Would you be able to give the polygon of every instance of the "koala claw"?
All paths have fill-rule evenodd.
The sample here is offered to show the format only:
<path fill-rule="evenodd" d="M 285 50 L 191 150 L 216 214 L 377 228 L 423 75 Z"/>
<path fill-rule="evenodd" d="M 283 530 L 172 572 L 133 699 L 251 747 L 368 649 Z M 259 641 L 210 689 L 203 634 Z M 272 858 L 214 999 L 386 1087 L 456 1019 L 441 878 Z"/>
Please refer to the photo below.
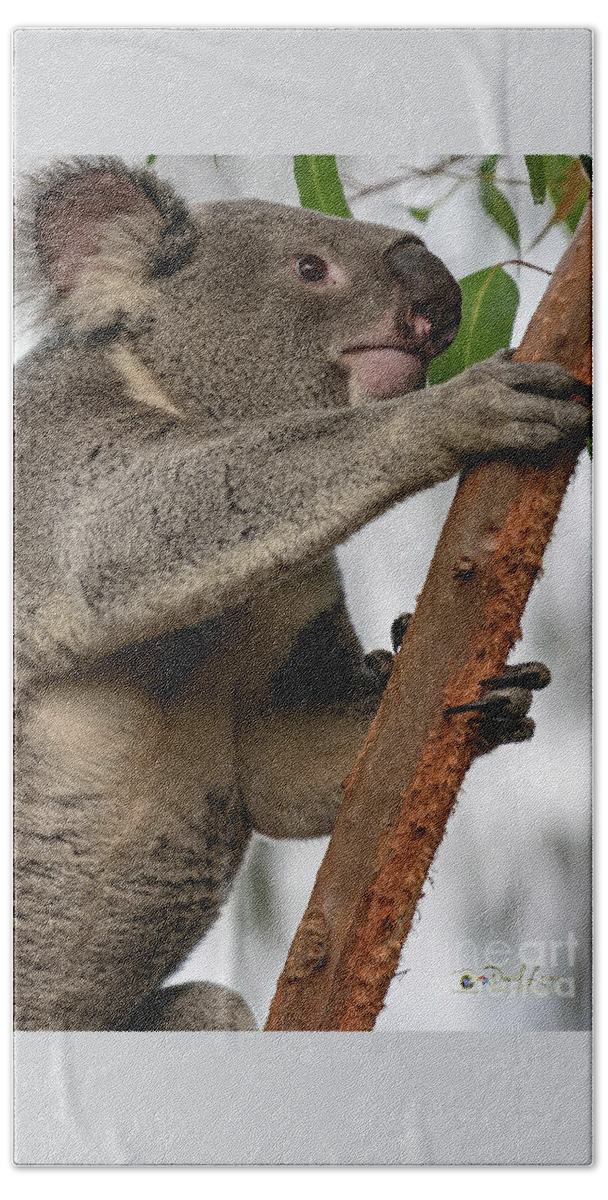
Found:
<path fill-rule="evenodd" d="M 483 754 L 499 745 L 528 740 L 534 735 L 535 722 L 527 716 L 533 697 L 533 690 L 540 690 L 549 684 L 551 677 L 549 669 L 540 662 L 529 662 L 506 667 L 501 675 L 480 680 L 482 686 L 490 689 L 477 701 L 449 707 L 445 710 L 444 715 L 468 712 L 472 714 L 470 721 L 475 724 L 478 737 L 478 753 Z"/>
<path fill-rule="evenodd" d="M 407 629 L 412 617 L 412 613 L 403 612 L 392 622 L 390 634 L 394 653 L 398 652 L 404 639 Z"/>
<path fill-rule="evenodd" d="M 571 395 L 576 395 L 586 400 L 591 400 L 591 388 L 577 379 L 558 363 L 549 361 L 535 362 L 512 362 L 514 349 L 499 351 L 479 366 L 488 368 L 491 366 L 494 374 L 515 390 L 535 393 L 551 398 L 568 400 Z"/>
<path fill-rule="evenodd" d="M 405 636 L 406 631 L 412 616 L 412 613 L 402 613 L 392 622 L 390 634 L 393 653 L 383 649 L 372 651 L 366 655 L 364 661 L 366 670 L 373 678 L 375 690 L 381 693 L 384 689 L 392 671 L 394 656 L 399 650 Z"/>
<path fill-rule="evenodd" d="M 540 690 L 546 687 L 551 681 L 551 672 L 547 666 L 539 662 L 528 662 L 518 664 L 505 668 L 505 672 L 500 675 L 480 680 L 481 685 L 485 687 L 504 688 L 515 686 L 526 689 Z"/>

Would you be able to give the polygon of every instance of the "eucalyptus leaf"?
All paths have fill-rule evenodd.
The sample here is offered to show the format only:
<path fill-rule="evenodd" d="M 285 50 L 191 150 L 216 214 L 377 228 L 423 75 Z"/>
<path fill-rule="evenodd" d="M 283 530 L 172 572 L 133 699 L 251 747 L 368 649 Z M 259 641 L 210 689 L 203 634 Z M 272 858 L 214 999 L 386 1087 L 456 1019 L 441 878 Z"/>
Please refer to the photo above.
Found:
<path fill-rule="evenodd" d="M 409 207 L 408 210 L 411 216 L 412 216 L 417 220 L 423 223 L 427 221 L 433 208 L 431 207 L 423 207 L 419 208 L 415 207 Z"/>
<path fill-rule="evenodd" d="M 353 217 L 345 198 L 342 184 L 337 169 L 335 155 L 299 155 L 294 157 L 294 173 L 301 205 L 327 214 L 345 217 Z"/>
<path fill-rule="evenodd" d="M 582 192 L 565 219 L 566 226 L 571 234 L 575 232 L 585 207 L 586 201 L 588 196 L 588 192 Z"/>
<path fill-rule="evenodd" d="M 462 319 L 458 334 L 450 347 L 431 363 L 428 373 L 429 382 L 433 384 L 443 382 L 460 373 L 470 365 L 488 358 L 498 350 L 509 346 L 515 317 L 519 301 L 519 291 L 514 281 L 499 264 L 474 273 L 460 280 L 463 306 Z"/>
<path fill-rule="evenodd" d="M 579 156 L 557 155 L 544 155 L 543 159 L 549 196 L 555 206 L 554 223 L 564 221 L 571 234 L 576 228 L 589 194 L 590 186 L 589 180 Z"/>
<path fill-rule="evenodd" d="M 482 206 L 488 214 L 507 235 L 519 253 L 520 245 L 520 238 L 518 222 L 515 214 L 508 200 L 500 191 L 492 180 L 488 178 L 481 178 L 479 186 L 479 195 Z"/>
<path fill-rule="evenodd" d="M 493 175 L 496 169 L 496 167 L 501 156 L 499 154 L 485 157 L 479 167 L 479 174 L 482 176 L 489 175 Z"/>
<path fill-rule="evenodd" d="M 534 204 L 543 204 L 546 198 L 547 190 L 547 185 L 543 155 L 529 155 L 524 157 L 529 178 L 530 188 Z"/>

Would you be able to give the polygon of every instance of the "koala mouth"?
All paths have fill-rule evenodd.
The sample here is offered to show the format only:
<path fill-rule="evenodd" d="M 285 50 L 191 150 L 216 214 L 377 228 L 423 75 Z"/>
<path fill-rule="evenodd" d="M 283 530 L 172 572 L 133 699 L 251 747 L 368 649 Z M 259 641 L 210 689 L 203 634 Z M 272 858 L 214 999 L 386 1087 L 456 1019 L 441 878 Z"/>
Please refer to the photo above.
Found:
<path fill-rule="evenodd" d="M 360 345 L 347 348 L 342 353 L 355 379 L 359 389 L 377 398 L 392 398 L 416 389 L 423 383 L 430 356 L 414 353 L 403 348 L 388 344 Z"/>

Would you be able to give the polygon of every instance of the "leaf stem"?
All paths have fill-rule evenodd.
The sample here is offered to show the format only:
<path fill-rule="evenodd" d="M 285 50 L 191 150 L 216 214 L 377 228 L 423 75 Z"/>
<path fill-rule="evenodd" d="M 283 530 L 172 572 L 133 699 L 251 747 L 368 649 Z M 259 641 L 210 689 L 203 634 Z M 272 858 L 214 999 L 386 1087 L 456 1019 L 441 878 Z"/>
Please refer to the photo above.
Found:
<path fill-rule="evenodd" d="M 509 260 L 505 260 L 501 263 L 499 265 L 503 267 L 507 265 L 518 265 L 527 267 L 531 269 L 539 271 L 551 276 L 553 272 L 536 264 L 534 264 L 522 259 L 511 259 Z"/>

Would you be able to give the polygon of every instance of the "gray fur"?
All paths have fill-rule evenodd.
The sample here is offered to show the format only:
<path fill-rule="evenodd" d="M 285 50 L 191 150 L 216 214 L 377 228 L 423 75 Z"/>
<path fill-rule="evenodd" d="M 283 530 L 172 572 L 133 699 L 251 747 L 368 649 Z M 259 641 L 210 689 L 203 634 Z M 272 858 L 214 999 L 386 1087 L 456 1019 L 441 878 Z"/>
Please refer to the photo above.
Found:
<path fill-rule="evenodd" d="M 211 204 L 192 214 L 150 173 L 130 172 L 114 159 L 63 165 L 36 185 L 30 208 L 30 254 L 55 318 L 56 331 L 21 364 L 17 376 L 17 668 L 18 694 L 17 821 L 17 1024 L 22 1029 L 247 1028 L 251 1019 L 239 998 L 215 1000 L 210 990 L 158 996 L 157 990 L 214 920 L 242 858 L 252 826 L 275 836 L 313 836 L 330 831 L 339 804 L 340 782 L 350 769 L 378 701 L 378 678 L 366 666 L 345 613 L 340 582 L 329 555 L 335 545 L 396 501 L 457 472 L 469 455 L 542 451 L 569 435 L 581 436 L 586 417 L 565 399 L 572 381 L 555 365 L 512 366 L 505 355 L 473 368 L 449 383 L 425 390 L 423 367 L 440 342 L 428 347 L 409 394 L 375 400 L 349 374 L 349 354 L 382 321 L 411 353 L 413 300 L 442 337 L 457 307 L 455 281 L 416 238 L 388 229 L 254 201 Z M 301 255 L 313 253 L 327 259 L 338 283 L 325 289 L 303 283 L 292 266 Z"/>

